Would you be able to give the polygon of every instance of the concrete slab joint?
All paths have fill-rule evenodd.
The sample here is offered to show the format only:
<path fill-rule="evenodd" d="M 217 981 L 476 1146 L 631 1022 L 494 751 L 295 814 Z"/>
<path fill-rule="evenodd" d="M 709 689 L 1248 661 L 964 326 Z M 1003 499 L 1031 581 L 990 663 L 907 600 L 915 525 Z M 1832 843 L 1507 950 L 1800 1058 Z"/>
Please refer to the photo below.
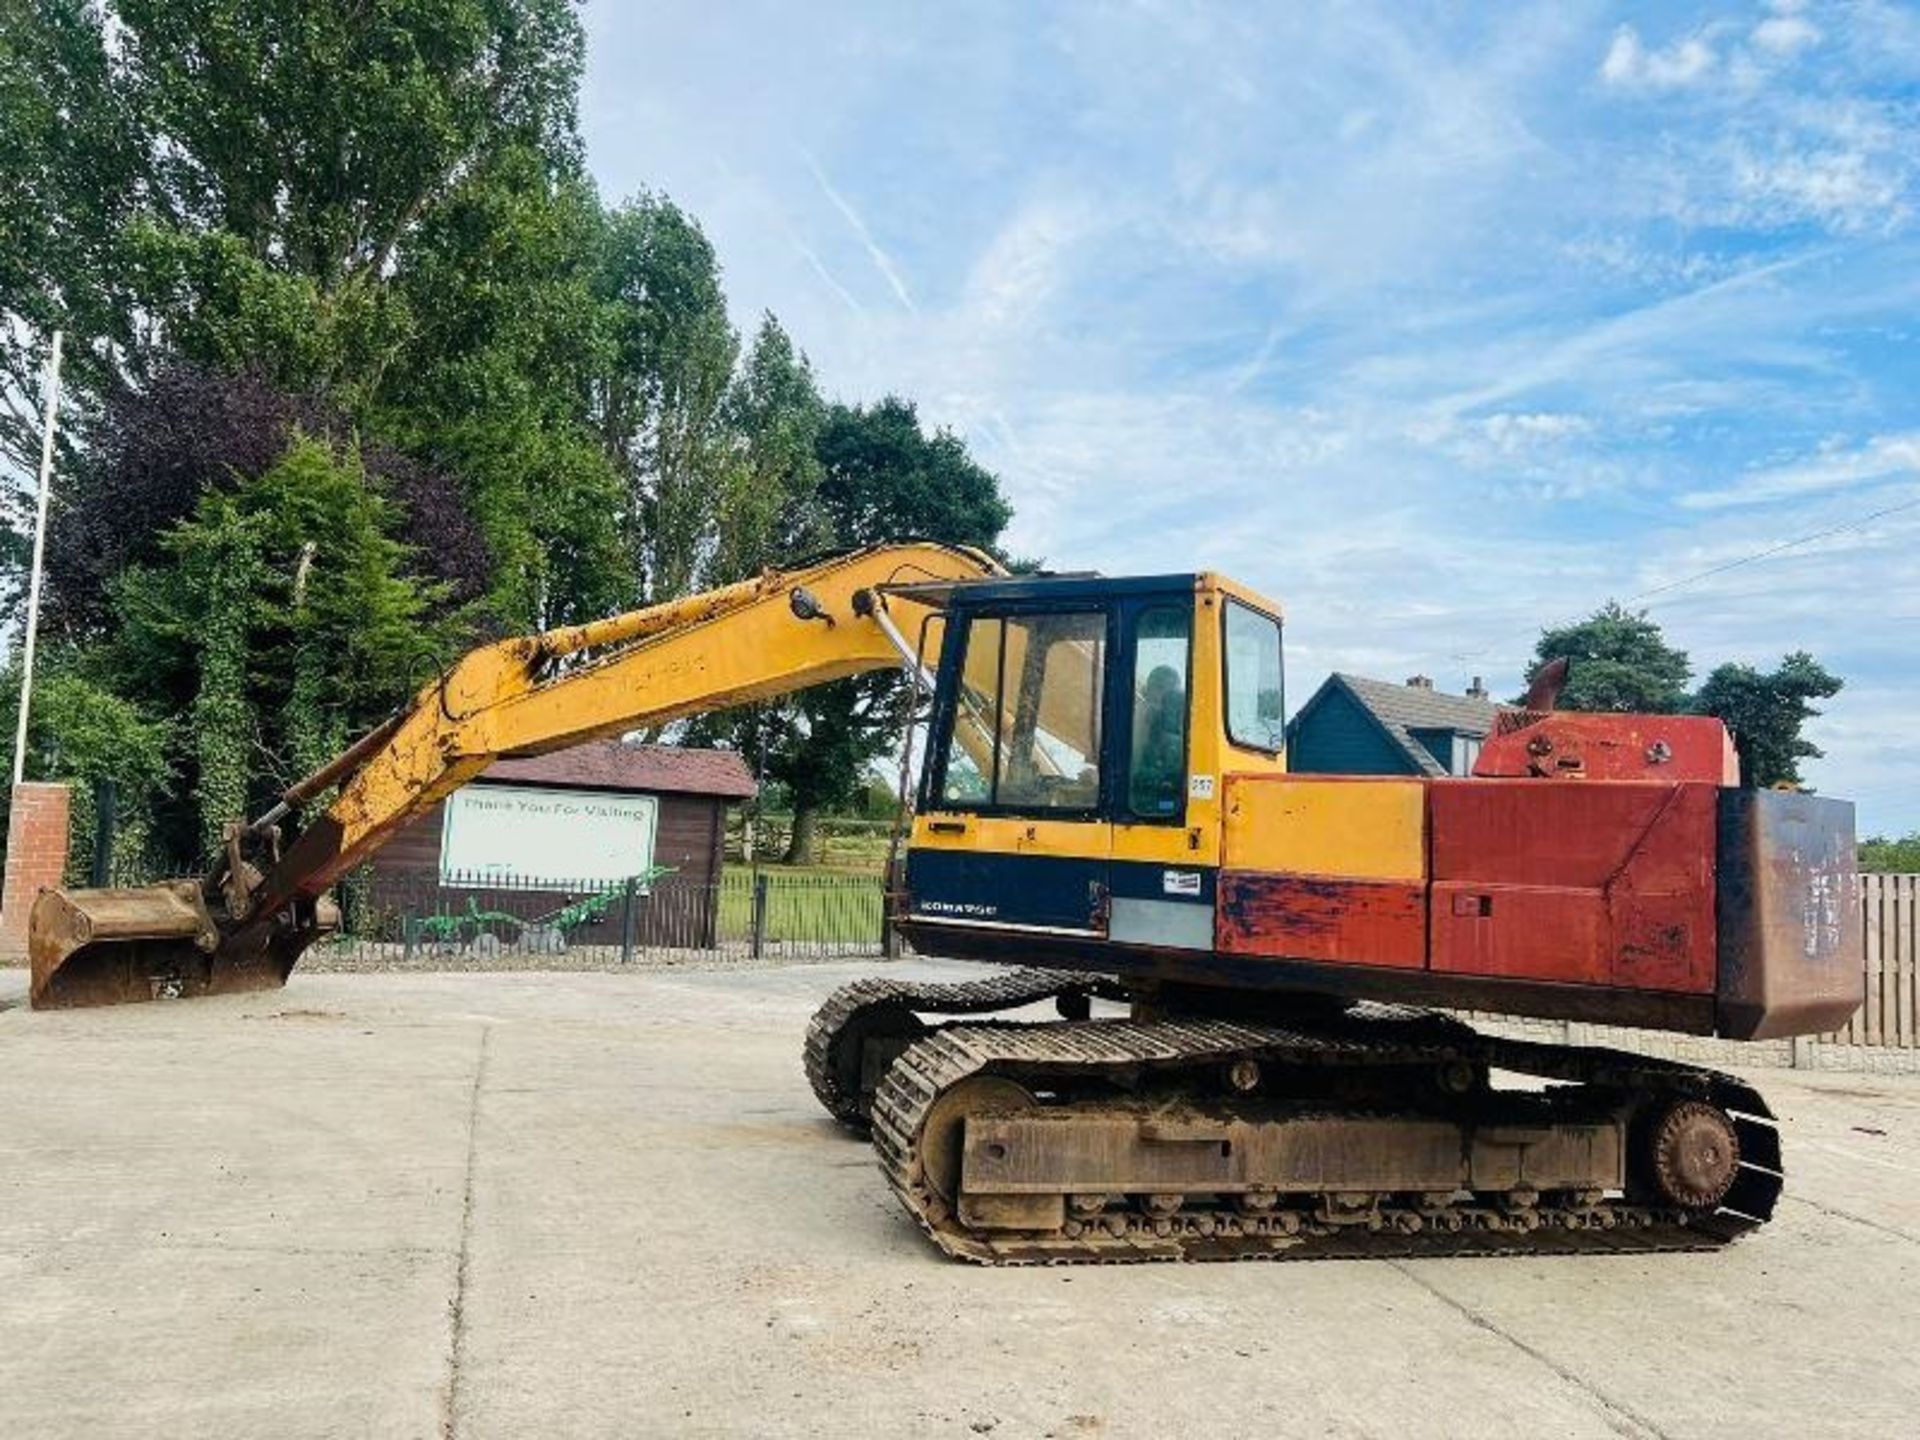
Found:
<path fill-rule="evenodd" d="M 493 1026 L 482 1025 L 468 1107 L 467 1154 L 463 1185 L 459 1236 L 452 1294 L 449 1301 L 448 1371 L 441 1420 L 442 1440 L 452 1440 L 458 1433 L 462 1397 L 461 1386 L 467 1336 L 466 1307 L 473 1233 L 475 1178 L 478 1162 L 478 1125 L 481 1097 L 486 1077 Z"/>

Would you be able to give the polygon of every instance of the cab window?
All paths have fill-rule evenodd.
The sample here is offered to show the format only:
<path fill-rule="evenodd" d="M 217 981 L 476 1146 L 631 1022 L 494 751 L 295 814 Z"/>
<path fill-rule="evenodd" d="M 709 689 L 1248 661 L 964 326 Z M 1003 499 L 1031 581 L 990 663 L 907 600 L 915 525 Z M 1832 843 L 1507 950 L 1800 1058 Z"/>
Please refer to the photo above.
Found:
<path fill-rule="evenodd" d="M 1100 800 L 1100 701 L 1103 683 L 1107 625 L 1104 611 L 980 617 L 969 620 L 942 770 L 940 801 L 946 806 L 1035 812 L 1096 810 Z"/>
<path fill-rule="evenodd" d="M 1186 772 L 1191 620 L 1191 606 L 1153 606 L 1140 612 L 1135 621 L 1132 687 L 1130 763 L 1127 793 L 1129 811 L 1136 817 L 1152 820 L 1179 816 L 1183 813 Z"/>
<path fill-rule="evenodd" d="M 1280 622 L 1231 599 L 1224 608 L 1226 726 L 1229 740 L 1236 745 L 1276 753 L 1284 747 L 1284 717 Z"/>

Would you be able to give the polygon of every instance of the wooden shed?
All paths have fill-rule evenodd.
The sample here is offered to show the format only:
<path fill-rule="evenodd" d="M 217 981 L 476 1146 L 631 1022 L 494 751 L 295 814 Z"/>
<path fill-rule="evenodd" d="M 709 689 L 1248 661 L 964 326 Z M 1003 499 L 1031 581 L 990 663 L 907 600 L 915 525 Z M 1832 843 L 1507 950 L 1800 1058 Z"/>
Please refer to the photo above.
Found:
<path fill-rule="evenodd" d="M 464 908 L 467 896 L 532 917 L 543 904 L 556 909 L 573 894 L 619 887 L 628 876 L 652 876 L 653 901 L 642 908 L 641 943 L 703 945 L 712 943 L 728 805 L 751 798 L 758 788 L 743 759 L 735 752 L 612 741 L 593 742 L 542 756 L 499 760 L 472 783 L 401 830 L 378 852 L 366 876 L 365 898 L 379 910 L 415 914 Z M 620 922 L 617 909 L 603 921 L 581 927 L 573 938 L 584 943 L 615 943 Z"/>

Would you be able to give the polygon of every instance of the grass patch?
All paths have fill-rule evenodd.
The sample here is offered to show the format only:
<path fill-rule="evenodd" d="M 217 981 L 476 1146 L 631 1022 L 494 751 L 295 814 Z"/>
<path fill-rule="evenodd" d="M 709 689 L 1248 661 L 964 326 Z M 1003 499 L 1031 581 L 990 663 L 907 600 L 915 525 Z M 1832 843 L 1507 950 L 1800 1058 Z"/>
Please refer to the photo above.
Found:
<path fill-rule="evenodd" d="M 759 869 L 767 884 L 765 939 L 769 942 L 876 942 L 880 938 L 883 912 L 882 884 L 878 874 L 816 868 L 767 866 Z M 743 941 L 752 938 L 754 872 L 749 867 L 729 865 L 724 871 L 719 896 L 719 927 L 722 940 Z"/>

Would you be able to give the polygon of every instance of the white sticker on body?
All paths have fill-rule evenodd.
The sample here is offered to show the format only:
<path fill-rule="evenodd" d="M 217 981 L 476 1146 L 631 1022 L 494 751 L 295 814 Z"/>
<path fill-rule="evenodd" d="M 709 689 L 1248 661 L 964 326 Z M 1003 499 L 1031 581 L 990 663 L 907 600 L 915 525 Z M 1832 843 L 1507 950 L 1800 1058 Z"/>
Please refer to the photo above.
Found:
<path fill-rule="evenodd" d="M 1166 870 L 1163 874 L 1163 892 L 1168 895 L 1189 896 L 1197 897 L 1201 894 L 1202 876 L 1198 871 Z"/>
<path fill-rule="evenodd" d="M 1215 778 L 1211 775 L 1196 774 L 1190 777 L 1189 786 L 1190 797 L 1200 799 L 1212 799 L 1215 792 Z"/>

